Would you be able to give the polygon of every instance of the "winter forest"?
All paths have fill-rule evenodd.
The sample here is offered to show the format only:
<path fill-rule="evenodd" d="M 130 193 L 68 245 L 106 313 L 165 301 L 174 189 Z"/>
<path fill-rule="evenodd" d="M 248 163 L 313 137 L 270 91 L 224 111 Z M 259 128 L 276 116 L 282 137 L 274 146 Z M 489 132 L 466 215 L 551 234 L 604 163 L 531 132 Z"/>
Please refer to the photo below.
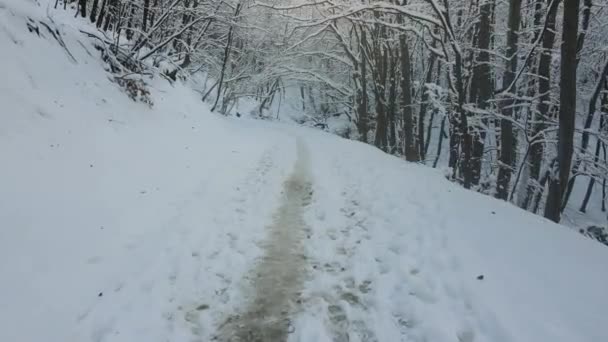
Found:
<path fill-rule="evenodd" d="M 98 39 L 117 74 L 145 74 L 147 62 L 162 68 L 167 79 L 185 78 L 202 71 L 214 81 L 201 91 L 202 99 L 212 104 L 212 109 L 226 114 L 240 98 L 253 97 L 259 101 L 259 116 L 274 115 L 265 110 L 283 99 L 286 93 L 297 94 L 309 120 L 322 128 L 329 117 L 341 117 L 350 122 L 337 132 L 349 138 L 372 144 L 385 152 L 437 168 L 442 152 L 450 169 L 448 177 L 463 186 L 511 202 L 520 207 L 558 222 L 574 187 L 586 188 L 581 202 L 572 204 L 584 213 L 591 198 L 599 198 L 605 211 L 608 131 L 605 123 L 608 113 L 608 4 L 605 0 L 444 0 L 346 1 L 154 0 L 77 0 L 77 15 L 88 18 L 105 34 Z M 591 197 L 593 191 L 602 191 L 602 196 Z"/>
<path fill-rule="evenodd" d="M 608 259 L 608 0 L 0 0 L 0 341 L 155 342 L 595 342 L 606 341 Z"/>

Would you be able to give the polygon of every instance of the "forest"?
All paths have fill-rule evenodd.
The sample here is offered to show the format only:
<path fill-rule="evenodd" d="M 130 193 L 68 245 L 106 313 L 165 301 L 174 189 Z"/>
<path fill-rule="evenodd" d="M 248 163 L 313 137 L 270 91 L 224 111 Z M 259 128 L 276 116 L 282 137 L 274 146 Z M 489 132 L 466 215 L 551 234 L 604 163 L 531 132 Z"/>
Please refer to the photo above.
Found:
<path fill-rule="evenodd" d="M 149 68 L 161 68 L 164 77 L 171 82 L 201 73 L 210 81 L 200 91 L 201 100 L 209 102 L 213 111 L 227 114 L 242 98 L 253 98 L 258 102 L 257 116 L 272 116 L 268 109 L 292 94 L 311 122 L 321 126 L 330 118 L 341 117 L 353 124 L 339 134 L 361 141 L 409 161 L 439 167 L 441 156 L 446 160 L 449 179 L 465 187 L 500 199 L 559 223 L 567 204 L 585 213 L 591 200 L 600 200 L 603 212 L 606 207 L 608 120 L 608 0 L 380 0 L 82 0 L 59 2 L 54 4 L 95 23 L 100 32 L 85 32 L 95 39 L 116 80 L 135 98 L 146 99 L 145 78 Z M 571 195 L 576 186 L 584 196 L 574 204 Z"/>

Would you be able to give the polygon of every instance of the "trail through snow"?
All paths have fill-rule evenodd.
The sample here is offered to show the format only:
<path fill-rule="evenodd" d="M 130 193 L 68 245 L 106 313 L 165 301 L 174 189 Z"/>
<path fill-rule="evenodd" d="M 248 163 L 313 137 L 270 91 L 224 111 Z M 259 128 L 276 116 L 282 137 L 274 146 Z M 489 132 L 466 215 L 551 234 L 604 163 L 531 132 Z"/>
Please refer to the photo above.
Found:
<path fill-rule="evenodd" d="M 304 275 L 306 271 L 304 267 L 307 258 L 304 252 L 302 243 L 308 230 L 303 217 L 303 208 L 310 204 L 312 194 L 309 153 L 302 140 L 297 139 L 297 158 L 292 173 L 283 185 L 283 202 L 274 215 L 273 221 L 269 228 L 270 234 L 264 244 L 264 255 L 250 275 L 252 279 L 250 289 L 245 289 L 251 301 L 244 311 L 229 317 L 220 329 L 220 340 L 230 342 L 248 341 L 253 342 L 282 342 L 287 340 L 288 334 L 292 332 L 291 316 L 298 303 Z"/>

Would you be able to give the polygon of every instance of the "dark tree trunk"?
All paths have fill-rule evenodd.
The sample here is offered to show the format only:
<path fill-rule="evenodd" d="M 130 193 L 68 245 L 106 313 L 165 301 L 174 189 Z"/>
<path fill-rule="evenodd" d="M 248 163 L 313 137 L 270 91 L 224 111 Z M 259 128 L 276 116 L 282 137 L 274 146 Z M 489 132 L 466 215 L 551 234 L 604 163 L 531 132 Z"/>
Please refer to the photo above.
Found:
<path fill-rule="evenodd" d="M 507 37 L 507 63 L 503 77 L 503 86 L 505 99 L 501 102 L 501 113 L 504 118 L 500 120 L 500 146 L 499 169 L 497 181 L 497 186 L 496 197 L 500 199 L 507 200 L 509 191 L 515 154 L 514 137 L 512 122 L 514 111 L 513 106 L 515 102 L 512 97 L 511 93 L 516 93 L 516 87 L 511 85 L 514 81 L 518 63 L 518 32 L 521 20 L 521 0 L 511 0 L 509 8 L 508 28 Z"/>
<path fill-rule="evenodd" d="M 97 28 L 101 28 L 104 16 L 106 11 L 107 3 L 108 0 L 103 0 L 102 4 L 96 19 L 96 24 Z"/>
<path fill-rule="evenodd" d="M 592 194 L 593 188 L 595 184 L 596 180 L 595 177 L 590 177 L 590 178 L 586 192 L 582 203 L 580 209 L 579 207 L 579 212 L 586 213 L 587 209 L 588 203 Z M 599 149 L 599 142 L 598 144 L 598 151 Z"/>
<path fill-rule="evenodd" d="M 376 95 L 376 103 L 377 123 L 376 134 L 374 142 L 375 146 L 388 153 L 388 144 L 387 140 L 388 128 L 388 122 L 386 110 L 386 102 L 385 87 L 387 78 L 388 66 L 388 48 L 383 49 L 378 45 L 375 58 L 377 67 L 376 68 L 376 83 L 374 88 Z"/>
<path fill-rule="evenodd" d="M 448 165 L 452 170 L 452 178 L 455 179 L 458 172 L 458 163 L 459 155 L 460 141 L 459 137 L 460 135 L 458 122 L 454 115 L 449 115 L 449 148 Z M 448 103 L 450 104 L 453 102 L 451 92 L 448 92 Z M 446 77 L 449 81 L 450 76 L 447 72 Z"/>
<path fill-rule="evenodd" d="M 94 23 L 97 17 L 98 4 L 99 0 L 93 0 L 92 6 L 91 7 L 91 11 L 89 15 L 90 20 L 93 24 Z"/>
<path fill-rule="evenodd" d="M 79 7 L 81 17 L 85 18 L 87 14 L 86 13 L 86 8 L 87 0 L 78 0 L 78 9 Z"/>
<path fill-rule="evenodd" d="M 428 93 L 427 84 L 431 83 L 433 78 L 433 73 L 437 56 L 435 53 L 431 52 L 430 54 L 428 67 L 425 79 L 425 83 L 422 87 L 421 103 L 420 108 L 418 123 L 418 144 L 420 159 L 424 161 L 426 157 L 427 145 L 427 141 L 425 138 L 425 129 L 424 125 L 428 106 L 429 97 Z M 428 127 L 430 131 L 432 124 L 432 119 L 431 119 Z M 432 47 L 434 48 L 436 45 L 436 41 L 433 41 Z"/>
<path fill-rule="evenodd" d="M 601 208 L 602 212 L 606 212 L 606 194 L 607 178 L 605 175 L 602 184 L 602 193 Z M 607 155 L 607 151 L 606 144 L 602 144 L 603 156 L 604 163 L 608 162 Z"/>
<path fill-rule="evenodd" d="M 449 149 L 449 154 L 448 167 L 452 168 L 453 178 L 456 178 L 458 171 L 458 164 L 460 143 L 459 139 L 458 126 L 458 122 L 452 118 L 450 120 Z"/>
<path fill-rule="evenodd" d="M 144 0 L 143 10 L 142 25 L 142 30 L 143 32 L 147 32 L 147 25 L 149 18 L 149 12 L 150 0 Z"/>
<path fill-rule="evenodd" d="M 558 139 L 558 151 L 557 174 L 552 174 L 545 210 L 545 217 L 556 222 L 560 221 L 562 197 L 564 192 L 564 187 L 567 183 L 569 178 L 573 152 L 573 142 L 575 126 L 577 86 L 576 84 L 577 38 L 579 15 L 579 0 L 564 0 L 564 15 L 562 36 L 561 59 L 560 86 L 560 105 Z"/>
<path fill-rule="evenodd" d="M 401 99 L 400 103 L 402 112 L 403 120 L 404 148 L 403 152 L 406 160 L 416 162 L 420 160 L 419 157 L 415 142 L 414 129 L 411 88 L 412 88 L 411 77 L 411 64 L 408 44 L 405 35 L 400 35 L 399 42 L 400 46 L 401 70 Z"/>
<path fill-rule="evenodd" d="M 357 98 L 358 102 L 358 116 L 357 125 L 360 137 L 360 141 L 367 143 L 368 139 L 369 126 L 368 125 L 368 113 L 367 74 L 367 60 L 364 46 L 367 45 L 366 29 L 361 29 L 360 46 L 361 51 L 360 74 L 360 87 Z"/>
<path fill-rule="evenodd" d="M 109 28 L 111 23 L 115 22 L 117 18 L 116 18 L 118 10 L 118 0 L 106 0 L 108 1 L 106 11 L 105 19 L 103 25 L 103 30 L 107 32 Z"/>
<path fill-rule="evenodd" d="M 437 108 L 433 108 L 427 129 L 427 130 L 424 155 L 426 156 L 428 153 L 428 151 L 431 139 L 434 119 L 438 111 Z M 440 60 L 437 64 L 436 71 L 436 79 L 435 81 L 437 85 L 440 85 L 441 70 L 442 68 L 441 62 Z"/>
<path fill-rule="evenodd" d="M 606 212 L 606 188 L 607 182 L 606 178 L 603 179 L 602 190 L 602 195 L 601 208 L 602 212 Z"/>
<path fill-rule="evenodd" d="M 392 154 L 396 153 L 397 138 L 396 135 L 396 111 L 397 85 L 395 73 L 396 73 L 398 61 L 398 55 L 391 53 L 390 59 L 391 63 L 391 69 L 389 75 L 390 84 L 389 89 L 388 109 L 387 110 L 389 132 L 388 133 L 388 143 L 390 147 L 389 152 Z M 393 51 L 389 48 L 389 52 Z"/>
<path fill-rule="evenodd" d="M 479 108 L 483 110 L 489 107 L 488 102 L 491 98 L 494 87 L 494 81 L 491 69 L 489 64 L 490 60 L 489 50 L 491 41 L 490 40 L 493 30 L 491 22 L 492 13 L 494 4 L 491 2 L 485 2 L 480 9 L 480 16 L 478 46 L 479 51 L 478 61 L 473 70 L 473 82 L 471 92 L 477 95 L 471 100 L 476 103 Z M 481 125 L 477 125 L 474 130 L 473 137 L 473 148 L 471 162 L 472 184 L 478 186 L 481 176 L 481 169 L 485 146 L 485 142 L 486 134 L 484 126 L 487 126 L 487 120 L 483 120 Z"/>
<path fill-rule="evenodd" d="M 305 111 L 306 109 L 305 93 L 305 89 L 304 86 L 300 86 L 300 92 L 302 103 L 302 110 Z"/>

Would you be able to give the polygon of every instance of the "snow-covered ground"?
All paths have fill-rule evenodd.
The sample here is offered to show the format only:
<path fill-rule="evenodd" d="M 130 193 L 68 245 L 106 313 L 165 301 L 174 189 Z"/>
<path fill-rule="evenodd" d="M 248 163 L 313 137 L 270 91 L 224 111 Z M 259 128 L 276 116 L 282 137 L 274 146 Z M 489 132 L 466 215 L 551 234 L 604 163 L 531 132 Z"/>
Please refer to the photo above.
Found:
<path fill-rule="evenodd" d="M 390 157 L 372 147 L 292 125 L 220 117 L 211 113 L 187 84 L 170 85 L 161 77 L 150 82 L 154 108 L 130 100 L 109 78 L 89 39 L 79 32 L 87 24 L 28 1 L 0 0 L 0 298 L 0 341 L 102 342 L 247 340 L 319 342 L 323 341 L 598 342 L 608 338 L 603 324 L 608 321 L 608 249 L 568 229 L 491 198 L 463 190 L 445 180 L 439 172 Z M 27 30 L 26 17 L 58 26 L 67 51 L 40 24 L 40 36 Z"/>

